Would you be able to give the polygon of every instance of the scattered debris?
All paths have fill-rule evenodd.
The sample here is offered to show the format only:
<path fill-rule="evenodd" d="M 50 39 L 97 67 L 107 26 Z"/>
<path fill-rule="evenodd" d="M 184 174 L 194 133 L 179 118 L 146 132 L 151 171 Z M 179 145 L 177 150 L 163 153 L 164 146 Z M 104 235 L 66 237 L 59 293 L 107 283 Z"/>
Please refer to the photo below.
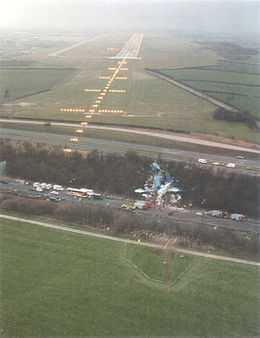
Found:
<path fill-rule="evenodd" d="M 167 205 L 174 205 L 181 200 L 180 189 L 176 186 L 176 182 L 175 178 L 170 176 L 170 174 L 166 171 L 161 169 L 160 165 L 155 161 L 150 166 L 152 172 L 150 176 L 146 181 L 143 188 L 139 188 L 135 189 L 135 193 L 139 194 L 145 201 L 136 200 L 136 208 L 140 209 L 144 209 L 151 208 L 155 206 L 161 208 Z M 149 202 L 148 204 L 143 201 Z"/>

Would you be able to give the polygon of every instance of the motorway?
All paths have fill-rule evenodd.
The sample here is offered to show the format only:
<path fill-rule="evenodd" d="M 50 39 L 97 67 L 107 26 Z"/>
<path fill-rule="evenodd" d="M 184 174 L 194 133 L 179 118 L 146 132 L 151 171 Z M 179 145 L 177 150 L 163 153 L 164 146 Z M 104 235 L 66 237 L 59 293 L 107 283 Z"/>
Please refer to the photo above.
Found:
<path fill-rule="evenodd" d="M 157 131 L 141 128 L 114 126 L 113 125 L 107 126 L 92 123 L 88 125 L 89 130 L 90 129 L 105 130 L 122 132 L 139 135 L 150 136 L 166 140 L 187 143 L 209 147 L 218 148 L 233 151 L 241 152 L 245 152 L 251 154 L 256 154 L 260 155 L 260 148 L 256 146 L 254 147 L 247 147 L 235 145 L 207 140 L 187 135 L 183 136 L 173 132 Z M 16 119 L 0 118 L 0 123 L 6 123 L 21 124 L 44 125 L 47 121 L 31 120 Z M 74 127 L 78 127 L 81 125 L 78 123 L 60 122 L 56 122 L 48 121 L 53 125 L 53 126 Z"/>
<path fill-rule="evenodd" d="M 260 161 L 256 159 L 249 159 L 247 158 L 241 159 L 234 157 L 224 155 L 200 153 L 191 151 L 165 147 L 155 146 L 118 141 L 108 140 L 96 138 L 90 138 L 85 136 L 81 136 L 81 143 L 73 145 L 73 150 L 88 151 L 97 149 L 105 153 L 118 153 L 123 154 L 130 150 L 132 150 L 142 155 L 154 158 L 160 155 L 163 160 L 190 161 L 197 163 L 199 157 L 204 158 L 208 160 L 208 165 L 202 164 L 203 167 L 214 165 L 210 164 L 216 161 L 220 163 L 228 163 L 232 161 L 237 166 L 235 169 L 225 168 L 226 172 L 238 171 L 252 175 L 260 175 Z M 15 125 L 14 128 L 0 128 L 0 137 L 4 139 L 8 139 L 16 141 L 24 141 L 54 145 L 59 145 L 63 147 L 68 141 L 68 135 L 44 132 L 31 131 L 15 129 Z M 128 131 L 130 129 L 108 127 L 89 125 L 88 129 L 107 130 L 124 130 Z M 67 124 L 53 123 L 53 125 L 71 126 L 75 127 L 75 124 Z M 43 125 L 42 121 L 34 124 Z M 222 166 L 217 168 L 225 169 Z"/>
<path fill-rule="evenodd" d="M 238 231 L 244 233 L 260 233 L 260 225 L 259 220 L 250 218 L 244 221 L 240 222 L 229 219 L 217 218 L 204 214 L 205 210 L 201 210 L 193 208 L 185 208 L 184 210 L 167 207 L 161 210 L 156 208 L 147 210 L 136 210 L 135 213 L 142 215 L 146 217 L 151 217 L 168 220 L 170 224 L 177 224 L 186 228 L 193 229 L 203 226 L 216 230 L 225 228 L 231 231 Z M 32 183 L 26 185 L 24 181 L 4 177 L 0 177 L 0 193 L 13 195 L 30 198 L 35 198 L 48 199 L 51 191 L 37 192 L 33 189 Z M 104 200 L 93 200 L 86 198 L 78 198 L 71 195 L 65 188 L 63 191 L 59 191 L 58 194 L 62 199 L 61 203 L 67 202 L 80 205 L 85 204 L 93 204 L 104 205 L 104 207 L 110 207 L 116 209 L 120 209 L 120 207 L 126 200 L 121 196 L 104 196 Z M 200 211 L 200 215 L 195 214 Z"/>

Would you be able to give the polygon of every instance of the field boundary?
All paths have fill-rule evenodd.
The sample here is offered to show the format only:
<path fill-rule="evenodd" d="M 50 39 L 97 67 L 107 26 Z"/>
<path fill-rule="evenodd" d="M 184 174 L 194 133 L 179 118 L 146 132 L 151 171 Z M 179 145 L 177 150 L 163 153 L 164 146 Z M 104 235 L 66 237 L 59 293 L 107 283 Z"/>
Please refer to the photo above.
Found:
<path fill-rule="evenodd" d="M 224 102 L 214 98 L 190 86 L 185 83 L 175 79 L 174 77 L 170 76 L 164 74 L 158 70 L 156 70 L 147 68 L 144 70 L 150 74 L 158 78 L 166 81 L 173 85 L 174 85 L 194 95 L 211 103 L 216 106 L 224 109 L 231 112 L 235 112 L 236 113 L 240 111 L 240 110 L 233 106 L 229 104 L 224 103 Z"/>
<path fill-rule="evenodd" d="M 197 69 L 206 71 L 210 71 L 214 70 L 215 71 L 226 72 L 230 72 L 240 74 L 256 75 L 260 75 L 260 73 L 249 72 L 239 71 L 229 70 L 225 70 L 214 68 L 209 68 L 212 67 L 216 67 L 222 65 L 221 63 L 219 64 L 211 64 L 203 66 L 182 67 L 163 68 L 160 70 L 197 70 Z M 239 64 L 250 65 L 252 66 L 257 64 L 240 63 L 236 63 Z M 231 63 L 236 64 L 235 62 L 228 62 L 226 63 Z M 224 62 L 223 64 L 225 64 Z"/>
<path fill-rule="evenodd" d="M 35 225 L 51 229 L 69 232 L 101 239 L 114 241 L 118 242 L 147 247 L 161 249 L 164 247 L 161 245 L 154 243 L 145 242 L 141 242 L 134 240 L 116 237 L 88 231 L 72 228 L 68 226 L 59 225 L 43 222 L 36 221 L 28 219 L 0 214 L 0 218 L 13 221 Z M 260 262 L 253 261 L 235 258 L 227 256 L 209 254 L 191 250 L 176 248 L 175 246 L 172 250 L 179 253 L 211 259 L 228 262 L 247 265 L 258 266 L 260 267 Z"/>

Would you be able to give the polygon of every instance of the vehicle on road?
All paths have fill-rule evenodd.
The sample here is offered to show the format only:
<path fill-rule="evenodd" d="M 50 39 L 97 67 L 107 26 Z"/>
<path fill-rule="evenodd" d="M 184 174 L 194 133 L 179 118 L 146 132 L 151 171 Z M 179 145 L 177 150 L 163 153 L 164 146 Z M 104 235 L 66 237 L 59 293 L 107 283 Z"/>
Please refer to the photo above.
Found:
<path fill-rule="evenodd" d="M 57 196 L 49 196 L 48 199 L 49 201 L 56 202 L 60 202 L 62 200 L 61 197 Z"/>
<path fill-rule="evenodd" d="M 59 192 L 58 191 L 54 191 L 54 190 L 49 193 L 52 195 L 54 195 L 58 196 L 59 194 Z"/>
<path fill-rule="evenodd" d="M 227 169 L 228 168 L 235 168 L 236 166 L 236 164 L 234 163 L 230 163 L 232 162 L 226 164 Z"/>
<path fill-rule="evenodd" d="M 71 137 L 70 140 L 72 142 L 76 143 L 80 140 L 76 137 Z"/>
<path fill-rule="evenodd" d="M 200 158 L 199 157 L 198 162 L 202 164 L 207 164 L 208 162 L 206 159 Z"/>
<path fill-rule="evenodd" d="M 136 209 L 145 210 L 152 208 L 153 205 L 152 202 L 148 201 L 144 201 L 140 200 L 141 201 L 136 201 L 134 204 L 134 206 Z"/>
<path fill-rule="evenodd" d="M 230 219 L 237 221 L 244 221 L 246 217 L 244 216 L 246 215 L 235 213 L 234 213 L 230 215 Z"/>
<path fill-rule="evenodd" d="M 98 193 L 91 192 L 87 194 L 89 199 L 102 200 L 103 198 L 103 196 L 102 195 Z"/>
<path fill-rule="evenodd" d="M 60 185 L 53 185 L 53 189 L 57 191 L 62 191 L 65 189 Z"/>
<path fill-rule="evenodd" d="M 195 214 L 198 216 L 203 216 L 203 213 L 201 212 L 196 212 Z"/>
<path fill-rule="evenodd" d="M 209 216 L 220 218 L 224 218 L 224 212 L 220 210 L 210 210 L 205 213 L 205 214 Z"/>
<path fill-rule="evenodd" d="M 133 211 L 137 208 L 132 204 L 127 204 L 125 203 L 121 205 L 120 208 L 127 211 Z"/>

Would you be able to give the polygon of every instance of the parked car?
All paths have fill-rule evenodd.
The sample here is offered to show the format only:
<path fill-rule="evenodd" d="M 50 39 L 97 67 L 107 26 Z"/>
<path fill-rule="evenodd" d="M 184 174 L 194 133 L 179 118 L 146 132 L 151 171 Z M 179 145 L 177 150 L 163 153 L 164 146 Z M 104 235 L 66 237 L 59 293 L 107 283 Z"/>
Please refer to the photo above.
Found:
<path fill-rule="evenodd" d="M 62 200 L 61 197 L 57 196 L 49 196 L 48 200 L 54 202 L 60 202 Z"/>
<path fill-rule="evenodd" d="M 205 214 L 209 216 L 220 218 L 223 218 L 224 216 L 224 212 L 220 210 L 210 210 L 205 213 Z"/>
<path fill-rule="evenodd" d="M 125 203 L 121 205 L 120 208 L 125 210 L 128 211 L 133 211 L 137 208 L 133 205 L 131 204 L 127 204 Z"/>
<path fill-rule="evenodd" d="M 201 212 L 196 212 L 196 215 L 199 216 L 203 216 L 203 213 Z"/>
<path fill-rule="evenodd" d="M 236 213 L 234 213 L 230 215 L 230 219 L 237 221 L 241 221 L 245 220 L 245 215 Z"/>
<path fill-rule="evenodd" d="M 53 185 L 53 189 L 58 191 L 62 191 L 65 189 L 60 185 Z"/>
<path fill-rule="evenodd" d="M 208 163 L 206 159 L 200 158 L 199 157 L 198 162 L 202 164 L 207 164 Z"/>
<path fill-rule="evenodd" d="M 231 168 L 235 168 L 236 166 L 236 164 L 234 163 L 228 163 L 227 162 L 226 167 Z"/>
<path fill-rule="evenodd" d="M 152 202 L 148 201 L 144 201 L 141 200 L 137 201 L 134 203 L 134 207 L 137 209 L 144 210 L 151 208 L 152 208 L 153 205 Z"/>
<path fill-rule="evenodd" d="M 59 194 L 59 192 L 57 191 L 51 191 L 50 193 L 51 195 L 55 195 L 58 196 Z"/>
<path fill-rule="evenodd" d="M 88 198 L 98 200 L 102 200 L 103 198 L 103 196 L 102 195 L 98 193 L 91 192 L 87 194 L 88 196 Z"/>

